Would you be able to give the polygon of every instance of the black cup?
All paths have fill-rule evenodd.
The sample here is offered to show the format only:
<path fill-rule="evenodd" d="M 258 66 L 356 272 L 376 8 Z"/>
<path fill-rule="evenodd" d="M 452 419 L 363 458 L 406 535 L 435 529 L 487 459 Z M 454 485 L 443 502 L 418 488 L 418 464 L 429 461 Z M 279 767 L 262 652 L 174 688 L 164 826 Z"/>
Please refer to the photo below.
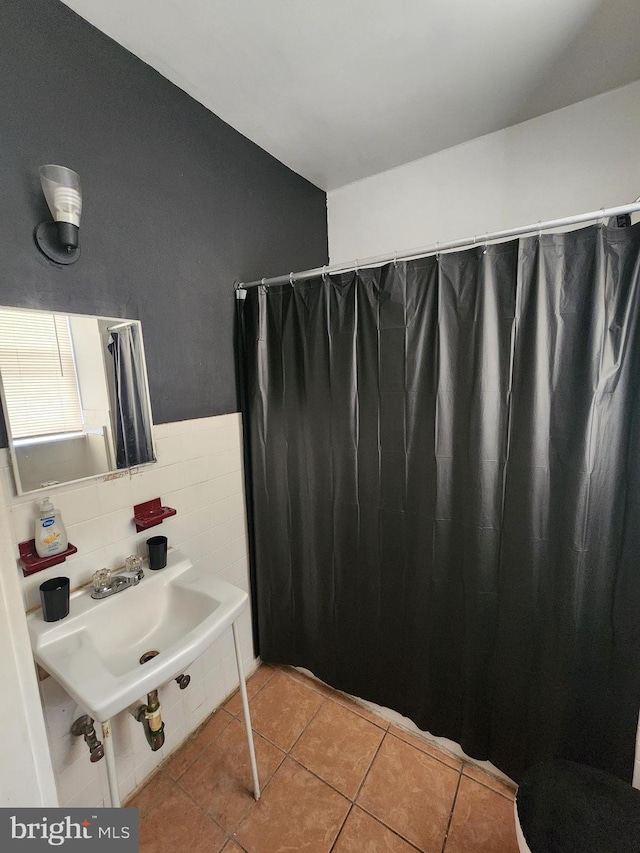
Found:
<path fill-rule="evenodd" d="M 168 541 L 166 536 L 154 536 L 146 541 L 148 550 L 149 568 L 152 570 L 158 570 L 164 568 L 167 563 L 167 549 Z"/>
<path fill-rule="evenodd" d="M 69 604 L 70 582 L 68 577 L 56 577 L 42 583 L 39 587 L 43 618 L 45 622 L 54 622 L 64 618 L 69 614 Z"/>

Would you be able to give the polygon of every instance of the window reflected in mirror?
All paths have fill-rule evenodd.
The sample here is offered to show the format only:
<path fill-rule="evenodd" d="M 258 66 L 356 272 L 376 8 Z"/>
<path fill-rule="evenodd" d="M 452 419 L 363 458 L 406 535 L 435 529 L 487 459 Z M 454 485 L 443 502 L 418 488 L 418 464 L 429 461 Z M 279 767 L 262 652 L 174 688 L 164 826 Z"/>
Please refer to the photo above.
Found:
<path fill-rule="evenodd" d="M 155 461 L 152 433 L 152 421 L 141 325 L 138 321 L 6 308 L 0 308 L 0 372 L 3 404 L 17 493 L 21 494 Z"/>

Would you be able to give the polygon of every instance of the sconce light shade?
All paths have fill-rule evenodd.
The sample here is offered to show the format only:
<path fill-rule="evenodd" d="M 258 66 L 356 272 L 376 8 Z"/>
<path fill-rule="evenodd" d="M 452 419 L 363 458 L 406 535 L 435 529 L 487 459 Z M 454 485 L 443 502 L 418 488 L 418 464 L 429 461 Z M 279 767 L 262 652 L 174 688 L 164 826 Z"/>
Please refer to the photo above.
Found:
<path fill-rule="evenodd" d="M 82 205 L 80 180 L 77 173 L 65 167 L 51 164 L 40 167 L 39 172 L 43 192 L 54 221 L 41 223 L 37 228 L 35 234 L 36 242 L 43 253 L 56 263 L 71 264 L 78 260 L 80 253 L 78 237 Z"/>

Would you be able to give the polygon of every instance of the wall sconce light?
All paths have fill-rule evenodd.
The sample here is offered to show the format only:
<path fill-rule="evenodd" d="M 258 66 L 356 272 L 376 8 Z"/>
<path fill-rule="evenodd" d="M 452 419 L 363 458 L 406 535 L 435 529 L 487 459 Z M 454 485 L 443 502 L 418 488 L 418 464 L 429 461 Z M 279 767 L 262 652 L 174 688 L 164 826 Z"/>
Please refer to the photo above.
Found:
<path fill-rule="evenodd" d="M 39 224 L 35 232 L 35 239 L 40 250 L 50 259 L 59 264 L 71 264 L 78 260 L 80 253 L 78 237 L 82 203 L 80 180 L 78 174 L 70 169 L 57 165 L 43 165 L 39 170 L 42 189 L 54 221 L 46 221 Z"/>

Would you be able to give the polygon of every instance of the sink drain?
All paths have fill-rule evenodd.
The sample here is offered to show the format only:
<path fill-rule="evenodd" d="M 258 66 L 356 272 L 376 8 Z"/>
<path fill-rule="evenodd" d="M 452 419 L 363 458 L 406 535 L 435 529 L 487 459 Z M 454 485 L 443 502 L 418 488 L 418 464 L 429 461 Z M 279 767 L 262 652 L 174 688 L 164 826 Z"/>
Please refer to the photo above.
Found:
<path fill-rule="evenodd" d="M 140 664 L 144 664 L 159 654 L 159 651 L 155 650 L 151 650 L 146 652 L 140 657 L 139 662 Z"/>

